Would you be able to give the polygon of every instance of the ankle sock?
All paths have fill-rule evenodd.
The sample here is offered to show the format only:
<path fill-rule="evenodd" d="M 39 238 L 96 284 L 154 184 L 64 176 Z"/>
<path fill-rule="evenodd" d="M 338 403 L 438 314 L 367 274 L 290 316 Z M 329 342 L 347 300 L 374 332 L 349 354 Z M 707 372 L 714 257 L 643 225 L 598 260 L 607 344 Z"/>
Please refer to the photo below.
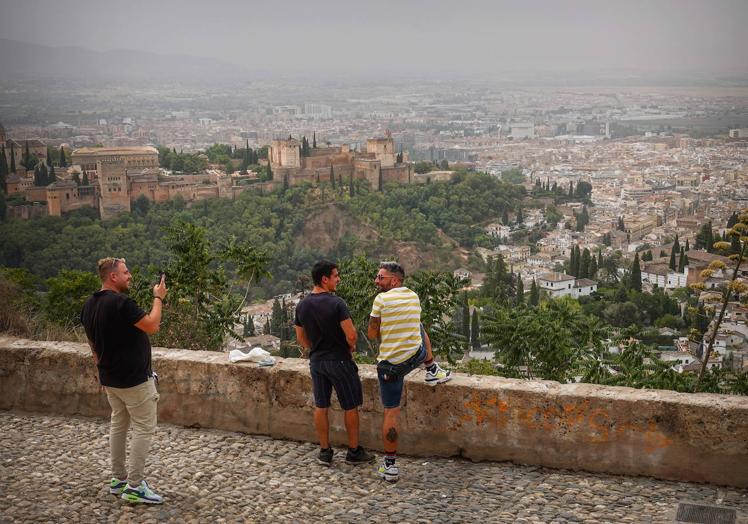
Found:
<path fill-rule="evenodd" d="M 387 454 L 384 459 L 385 466 L 389 467 L 390 466 L 394 465 L 396 460 L 396 454 Z"/>

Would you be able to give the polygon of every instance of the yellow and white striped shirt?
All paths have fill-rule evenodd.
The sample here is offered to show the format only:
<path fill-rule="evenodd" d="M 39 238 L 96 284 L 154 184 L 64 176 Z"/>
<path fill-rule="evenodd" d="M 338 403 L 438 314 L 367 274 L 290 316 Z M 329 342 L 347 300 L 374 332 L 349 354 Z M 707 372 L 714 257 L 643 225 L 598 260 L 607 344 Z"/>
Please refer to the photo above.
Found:
<path fill-rule="evenodd" d="M 421 306 L 419 298 L 416 293 L 406 287 L 398 287 L 377 295 L 374 301 L 370 317 L 381 318 L 380 333 L 381 340 L 378 361 L 386 360 L 394 364 L 402 363 L 415 354 L 422 343 L 420 327 Z"/>

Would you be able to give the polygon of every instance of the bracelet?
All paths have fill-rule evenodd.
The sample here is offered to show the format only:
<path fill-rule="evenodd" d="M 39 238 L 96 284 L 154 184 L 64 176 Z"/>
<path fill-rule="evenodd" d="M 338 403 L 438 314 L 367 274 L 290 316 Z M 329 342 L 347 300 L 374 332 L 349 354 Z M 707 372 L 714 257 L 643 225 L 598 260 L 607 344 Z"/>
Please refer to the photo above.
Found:
<path fill-rule="evenodd" d="M 161 300 L 162 304 L 163 303 L 163 299 L 162 298 L 158 296 L 154 296 L 154 299 L 158 299 Z"/>

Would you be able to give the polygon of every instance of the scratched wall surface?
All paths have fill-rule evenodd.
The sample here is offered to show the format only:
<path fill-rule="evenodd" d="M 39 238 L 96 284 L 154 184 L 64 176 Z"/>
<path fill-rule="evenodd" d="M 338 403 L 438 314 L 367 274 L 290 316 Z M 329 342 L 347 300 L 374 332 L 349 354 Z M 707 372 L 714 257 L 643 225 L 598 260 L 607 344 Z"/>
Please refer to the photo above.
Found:
<path fill-rule="evenodd" d="M 528 381 L 459 375 L 447 384 L 431 387 L 424 384 L 422 370 L 407 378 L 402 407 L 400 452 L 415 455 L 460 455 L 477 460 L 505 460 L 556 467 L 748 487 L 748 398 L 707 394 L 689 394 L 542 381 Z M 250 363 L 230 364 L 226 354 L 178 350 L 154 349 L 154 366 L 160 376 L 159 420 L 188 427 L 208 427 L 306 441 L 315 441 L 312 423 L 313 405 L 307 361 L 283 358 L 273 368 L 260 368 Z M 104 394 L 99 389 L 89 348 L 83 344 L 29 341 L 0 336 L 0 408 L 105 417 L 110 413 Z M 361 409 L 361 440 L 365 446 L 380 450 L 382 411 L 374 367 L 359 366 L 364 388 L 364 403 Z M 331 416 L 332 441 L 341 445 L 346 442 L 342 413 L 334 400 Z"/>

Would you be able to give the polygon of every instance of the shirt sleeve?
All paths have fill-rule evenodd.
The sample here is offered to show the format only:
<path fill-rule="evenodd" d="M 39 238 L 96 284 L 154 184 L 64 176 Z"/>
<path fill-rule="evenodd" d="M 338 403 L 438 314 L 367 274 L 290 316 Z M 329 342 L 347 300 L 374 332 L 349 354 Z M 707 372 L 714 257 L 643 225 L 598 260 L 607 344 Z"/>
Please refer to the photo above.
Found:
<path fill-rule="evenodd" d="M 370 315 L 371 317 L 380 318 L 381 316 L 381 310 L 383 306 L 383 301 L 381 298 L 381 293 L 375 297 Z"/>
<path fill-rule="evenodd" d="M 134 300 L 128 297 L 123 303 L 120 311 L 124 319 L 128 324 L 133 325 L 140 321 L 146 314 L 137 304 Z"/>
<path fill-rule="evenodd" d="M 341 322 L 352 317 L 345 301 L 340 298 L 338 305 L 338 321 Z"/>

